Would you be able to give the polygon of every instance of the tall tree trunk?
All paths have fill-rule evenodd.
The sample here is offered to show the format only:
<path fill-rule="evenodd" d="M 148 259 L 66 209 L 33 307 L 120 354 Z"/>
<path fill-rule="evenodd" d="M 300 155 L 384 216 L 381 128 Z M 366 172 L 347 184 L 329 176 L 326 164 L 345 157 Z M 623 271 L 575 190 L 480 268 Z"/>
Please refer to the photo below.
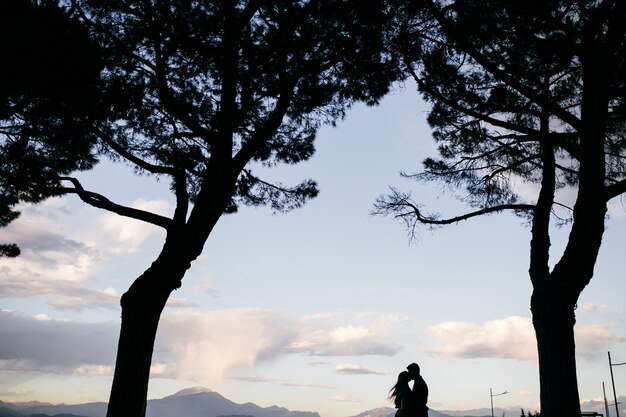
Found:
<path fill-rule="evenodd" d="M 180 287 L 182 279 L 194 260 L 201 254 L 204 244 L 228 203 L 233 192 L 237 175 L 232 175 L 225 180 L 203 187 L 198 196 L 187 224 L 168 229 L 165 243 L 162 251 L 150 267 L 135 281 L 121 299 L 122 319 L 115 370 L 107 413 L 107 417 L 145 417 L 148 385 L 154 345 L 160 316 L 172 291 Z M 220 179 L 219 171 L 210 174 Z"/>
<path fill-rule="evenodd" d="M 574 306 L 559 300 L 559 293 L 547 292 L 542 292 L 535 290 L 532 297 L 531 306 L 534 327 L 537 339 L 539 364 L 541 413 L 542 417 L 580 416 L 581 411 L 580 406 L 576 370 L 574 327 L 575 321 Z"/>
<path fill-rule="evenodd" d="M 184 265 L 175 253 L 164 251 L 148 270 L 135 281 L 121 299 L 122 318 L 115 370 L 107 413 L 107 417 L 145 417 L 149 376 L 156 333 L 161 313 L 171 292 L 180 286 L 180 282 L 189 264 Z"/>

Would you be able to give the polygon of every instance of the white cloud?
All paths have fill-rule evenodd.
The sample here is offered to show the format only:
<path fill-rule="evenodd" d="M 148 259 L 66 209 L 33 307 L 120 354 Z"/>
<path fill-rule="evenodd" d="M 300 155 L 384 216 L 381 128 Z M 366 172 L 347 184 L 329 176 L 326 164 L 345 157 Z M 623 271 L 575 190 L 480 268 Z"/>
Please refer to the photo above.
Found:
<path fill-rule="evenodd" d="M 390 373 L 387 371 L 377 371 L 362 367 L 358 365 L 347 363 L 343 363 L 336 366 L 335 371 L 340 374 L 359 375 L 387 375 Z"/>
<path fill-rule="evenodd" d="M 611 333 L 608 327 L 599 325 L 586 325 L 582 326 L 576 326 L 575 331 L 577 354 L 589 358 L 595 357 L 606 351 L 606 346 L 615 343 L 624 343 L 625 339 L 623 337 L 617 336 Z"/>
<path fill-rule="evenodd" d="M 50 305 L 58 309 L 81 310 L 95 308 L 119 308 L 119 294 L 115 288 L 95 289 L 87 287 L 101 265 L 105 264 L 108 257 L 124 252 L 138 251 L 156 233 L 164 233 L 160 228 L 105 212 L 97 212 L 88 227 L 78 228 L 73 217 L 64 205 L 64 199 L 51 199 L 37 205 L 24 205 L 19 208 L 24 215 L 3 230 L 3 241 L 17 242 L 23 253 L 17 258 L 0 258 L 0 298 L 5 297 L 25 298 L 37 296 L 44 296 Z M 136 200 L 133 207 L 159 212 L 167 212 L 168 204 L 162 201 Z M 173 305 L 188 306 L 192 304 L 189 300 L 172 300 Z"/>
<path fill-rule="evenodd" d="M 114 367 L 109 365 L 94 365 L 84 364 L 86 365 L 81 365 L 73 369 L 70 373 L 75 376 L 113 376 Z"/>
<path fill-rule="evenodd" d="M 527 317 L 512 316 L 504 319 L 488 321 L 481 325 L 467 322 L 445 322 L 429 328 L 429 333 L 438 343 L 438 347 L 425 349 L 425 353 L 440 355 L 448 357 L 473 358 L 497 358 L 514 359 L 524 361 L 537 361 L 537 355 L 536 340 L 531 319 Z M 577 354 L 584 356 L 590 356 L 597 352 L 610 343 L 623 342 L 623 338 L 613 335 L 606 327 L 593 325 L 580 325 L 575 327 Z"/>
<path fill-rule="evenodd" d="M 348 325 L 327 329 L 305 329 L 300 333 L 299 338 L 292 343 L 290 347 L 293 351 L 304 352 L 315 355 L 326 356 L 363 355 L 371 354 L 378 355 L 386 355 L 391 356 L 397 352 L 399 348 L 381 342 L 382 337 L 372 330 L 363 326 Z"/>
<path fill-rule="evenodd" d="M 117 215 L 113 213 L 106 213 L 101 216 L 100 220 L 102 235 L 98 239 L 110 240 L 112 244 L 108 246 L 111 253 L 131 253 L 136 252 L 141 248 L 144 243 L 157 234 L 164 234 L 164 232 L 160 227 L 141 221 Z M 159 200 L 151 200 L 137 199 L 131 205 L 131 207 L 159 214 L 166 214 L 171 211 L 169 203 Z"/>
<path fill-rule="evenodd" d="M 91 274 L 92 266 L 100 257 L 98 250 L 94 247 L 66 236 L 66 231 L 50 217 L 39 216 L 36 214 L 26 213 L 3 230 L 3 240 L 17 243 L 23 253 L 18 258 L 0 258 L 0 266 L 4 276 L 1 280 L 28 281 L 33 279 L 46 280 L 59 280 L 77 282 L 85 281 Z M 28 207 L 23 211 L 28 212 Z"/>
<path fill-rule="evenodd" d="M 193 380 L 209 386 L 241 369 L 252 367 L 259 362 L 295 353 L 304 354 L 346 355 L 393 354 L 394 348 L 377 341 L 385 336 L 363 326 L 348 325 L 321 329 L 312 325 L 303 326 L 301 320 L 276 311 L 240 308 L 205 312 L 189 310 L 165 311 L 161 318 L 155 348 L 152 376 Z M 0 311 L 0 369 L 22 372 L 46 372 L 79 376 L 110 375 L 114 364 L 119 327 L 119 323 L 79 323 L 56 320 L 44 314 L 28 317 L 6 311 Z M 339 364 L 336 369 L 338 373 L 364 374 L 384 374 L 384 372 L 349 364 Z M 306 386 L 307 384 L 296 381 L 272 379 L 261 381 L 287 386 Z M 117 294 L 111 287 L 97 292 L 101 297 L 104 293 L 114 298 Z"/>
<path fill-rule="evenodd" d="M 426 349 L 426 353 L 436 354 L 449 357 L 478 358 L 492 357 L 516 359 L 526 361 L 536 360 L 537 355 L 535 338 L 530 318 L 514 316 L 499 320 L 488 321 L 482 325 L 457 321 L 445 322 L 429 328 L 429 332 L 433 338 L 439 342 L 440 346 L 436 348 Z"/>
<path fill-rule="evenodd" d="M 172 378 L 176 378 L 176 363 L 165 363 L 159 362 L 161 363 L 153 363 L 150 368 L 150 376 L 153 377 Z"/>
<path fill-rule="evenodd" d="M 274 357 L 281 353 L 285 353 L 285 347 L 293 336 L 293 332 L 289 327 L 289 323 L 278 313 L 266 310 L 239 309 L 205 312 L 181 311 L 165 314 L 162 318 L 157 339 L 157 350 L 170 360 L 177 363 L 177 373 L 180 378 L 197 380 L 209 384 L 224 377 L 228 371 L 238 367 L 250 367 L 260 359 Z"/>
<path fill-rule="evenodd" d="M 48 304 L 58 309 L 79 311 L 94 308 L 119 308 L 119 295 L 114 288 L 99 289 L 87 289 L 82 283 L 71 280 L 56 279 L 44 276 L 35 272 L 31 276 L 19 274 L 15 274 L 13 269 L 5 265 L 0 267 L 0 298 L 6 297 L 25 298 L 40 296 L 46 297 Z"/>
<path fill-rule="evenodd" d="M 608 214 L 613 217 L 618 219 L 622 219 L 626 218 L 626 198 L 624 195 L 620 195 L 618 198 L 614 198 L 608 202 L 607 207 L 608 205 Z"/>
<path fill-rule="evenodd" d="M 176 372 L 179 378 L 192 379 L 205 384 L 211 384 L 237 369 L 251 367 L 259 361 L 273 359 L 280 356 L 292 353 L 335 355 L 393 354 L 398 349 L 379 342 L 382 335 L 362 326 L 347 325 L 324 329 L 315 326 L 321 324 L 314 320 L 297 320 L 276 311 L 240 308 L 236 309 L 204 312 L 190 311 L 179 311 L 164 314 L 160 324 L 156 355 L 163 361 L 177 363 Z M 353 373 L 380 372 L 361 369 L 353 369 Z M 283 385 L 288 383 L 284 381 L 278 381 Z"/>

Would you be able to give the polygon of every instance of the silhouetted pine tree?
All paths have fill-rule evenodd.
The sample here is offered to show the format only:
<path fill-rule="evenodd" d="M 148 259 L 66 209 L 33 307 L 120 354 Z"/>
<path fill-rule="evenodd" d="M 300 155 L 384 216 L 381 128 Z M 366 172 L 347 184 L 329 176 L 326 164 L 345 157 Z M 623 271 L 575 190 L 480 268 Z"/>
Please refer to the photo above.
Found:
<path fill-rule="evenodd" d="M 3 63 L 0 67 L 0 227 L 4 227 L 20 215 L 13 209 L 19 202 L 37 202 L 59 193 L 60 183 L 58 176 L 77 170 L 90 168 L 95 161 L 91 151 L 96 137 L 84 129 L 80 119 L 92 118 L 97 114 L 96 105 L 98 78 L 102 67 L 95 43 L 91 41 L 85 28 L 55 1 L 7 0 L 0 2 L 0 47 Z M 20 252 L 16 244 L 1 244 L 0 256 L 17 256 Z"/>
<path fill-rule="evenodd" d="M 577 383 L 574 338 L 575 311 L 579 295 L 592 278 L 604 230 L 608 202 L 626 193 L 626 24 L 626 2 L 613 0 L 599 2 L 538 0 L 521 2 L 477 1 L 456 2 L 426 0 L 422 2 L 410 2 L 409 11 L 417 4 L 422 5 L 404 25 L 398 48 L 404 55 L 407 71 L 415 80 L 421 93 L 433 105 L 428 120 L 439 147 L 439 158 L 426 158 L 423 172 L 405 176 L 421 181 L 439 181 L 452 189 L 464 189 L 462 200 L 472 208 L 468 213 L 448 218 L 425 213 L 407 194 L 396 190 L 376 203 L 378 212 L 397 215 L 411 231 L 420 223 L 434 226 L 451 224 L 477 216 L 509 210 L 525 218 L 532 224 L 529 273 L 533 288 L 531 311 L 538 344 L 542 416 L 552 417 L 581 415 Z M 554 221 L 571 225 L 567 246 L 551 271 L 549 262 L 550 224 Z M 535 184 L 538 192 L 534 199 L 525 199 L 517 193 L 519 184 Z M 573 191 L 577 200 L 571 205 L 559 190 Z"/>
<path fill-rule="evenodd" d="M 98 94 L 108 113 L 107 121 L 81 118 L 82 126 L 97 137 L 98 157 L 107 157 L 131 166 L 136 172 L 169 181 L 176 207 L 171 217 L 118 204 L 95 190 L 87 190 L 75 177 L 64 175 L 61 193 L 78 195 L 86 204 L 164 228 L 167 237 L 157 258 L 121 297 L 122 323 L 115 371 L 107 416 L 144 416 L 154 340 L 160 315 L 171 292 L 180 287 L 186 271 L 201 253 L 206 241 L 222 214 L 236 212 L 238 205 L 269 205 L 276 211 L 286 211 L 300 206 L 319 192 L 313 179 L 291 186 L 265 181 L 254 172 L 256 167 L 298 163 L 312 156 L 316 131 L 321 125 L 336 122 L 355 101 L 376 104 L 399 74 L 397 63 L 385 47 L 389 34 L 398 27 L 391 21 L 391 9 L 384 0 L 357 2 L 347 0 L 299 1 L 248 0 L 200 1 L 71 0 L 73 10 L 102 48 L 104 88 Z"/>

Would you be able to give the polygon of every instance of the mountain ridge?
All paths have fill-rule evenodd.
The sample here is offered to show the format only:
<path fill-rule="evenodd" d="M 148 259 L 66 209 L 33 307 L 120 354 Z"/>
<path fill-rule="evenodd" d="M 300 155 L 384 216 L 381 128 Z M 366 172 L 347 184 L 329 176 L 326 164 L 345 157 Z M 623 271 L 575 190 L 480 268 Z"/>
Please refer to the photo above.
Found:
<path fill-rule="evenodd" d="M 274 405 L 267 407 L 262 407 L 250 402 L 239 404 L 227 399 L 220 394 L 204 387 L 191 387 L 179 391 L 172 395 L 159 399 L 148 400 L 146 412 L 146 417 L 170 417 L 174 416 L 191 417 L 228 417 L 232 416 L 263 417 L 320 417 L 319 413 L 307 411 L 293 411 L 286 408 Z M 94 402 L 82 404 L 51 404 L 37 403 L 33 405 L 25 405 L 6 403 L 1 404 L 2 408 L 6 408 L 8 417 L 10 411 L 17 412 L 26 417 L 36 414 L 42 416 L 70 415 L 89 417 L 106 417 L 107 403 L 103 402 Z M 0 417 L 6 417 L 1 413 Z"/>
<path fill-rule="evenodd" d="M 262 407 L 251 402 L 241 403 L 236 403 L 205 387 L 196 386 L 184 389 L 163 398 L 148 400 L 146 417 L 320 417 L 319 413 L 310 411 L 297 411 L 274 405 L 267 407 Z M 57 404 L 43 403 L 35 401 L 12 403 L 0 401 L 0 417 L 30 417 L 36 414 L 40 417 L 60 416 L 87 417 L 106 417 L 107 403 L 97 402 L 81 404 Z M 428 417 L 490 417 L 492 411 L 488 408 L 459 411 L 444 410 L 438 411 L 431 408 Z M 396 409 L 384 406 L 362 412 L 350 417 L 395 417 Z M 604 414 L 604 404 L 600 401 L 584 401 L 581 405 L 584 411 L 596 411 Z M 519 416 L 521 407 L 494 408 L 494 415 Z M 626 397 L 620 396 L 618 400 L 626 403 Z M 528 411 L 536 411 L 523 407 Z"/>

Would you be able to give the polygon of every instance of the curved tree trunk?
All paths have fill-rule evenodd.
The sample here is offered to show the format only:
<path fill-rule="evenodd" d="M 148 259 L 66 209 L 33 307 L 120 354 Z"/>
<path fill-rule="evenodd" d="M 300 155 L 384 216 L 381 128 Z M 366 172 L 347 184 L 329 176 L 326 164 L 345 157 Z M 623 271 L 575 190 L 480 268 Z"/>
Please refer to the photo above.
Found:
<path fill-rule="evenodd" d="M 148 383 L 155 339 L 160 316 L 171 292 L 180 286 L 180 282 L 189 264 L 181 264 L 175 253 L 162 253 L 147 271 L 135 281 L 121 299 L 122 317 L 115 370 L 107 413 L 107 417 L 144 417 L 146 411 Z"/>
<path fill-rule="evenodd" d="M 228 203 L 233 192 L 236 175 L 226 177 L 211 173 L 224 181 L 212 183 L 201 190 L 186 224 L 168 229 L 165 245 L 158 257 L 146 271 L 132 283 L 129 289 L 121 298 L 122 320 L 114 375 L 106 417 L 145 417 L 150 370 L 155 339 L 161 314 L 172 291 L 181 287 L 182 280 L 192 261 L 199 256 L 207 239 Z"/>

